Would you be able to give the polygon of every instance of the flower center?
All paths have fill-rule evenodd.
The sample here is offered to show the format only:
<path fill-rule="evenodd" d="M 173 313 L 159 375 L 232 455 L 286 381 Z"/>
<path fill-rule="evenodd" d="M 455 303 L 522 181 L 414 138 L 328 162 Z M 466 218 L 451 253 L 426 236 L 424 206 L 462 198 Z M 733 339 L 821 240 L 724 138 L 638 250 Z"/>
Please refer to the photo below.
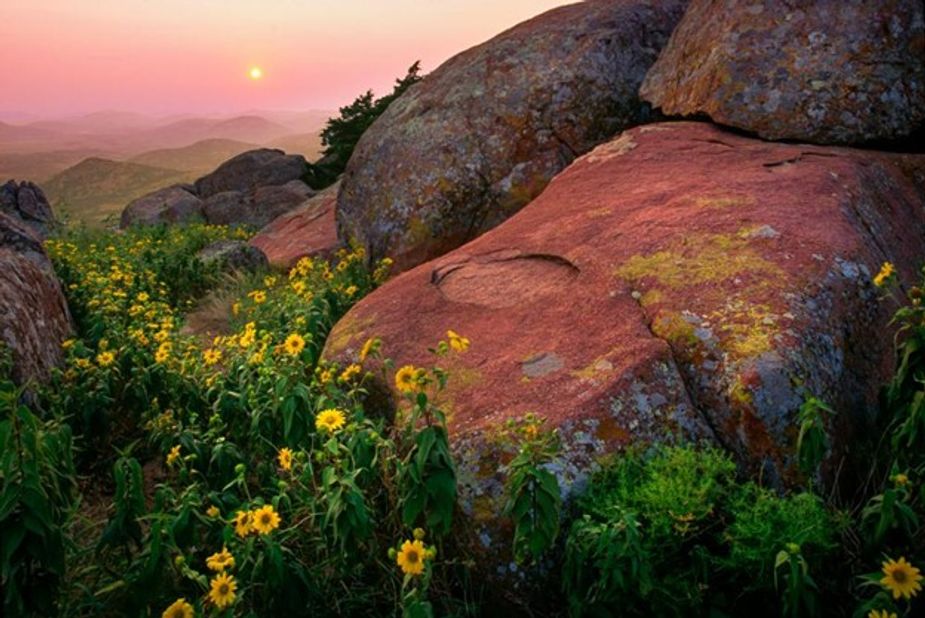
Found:
<path fill-rule="evenodd" d="M 222 584 L 219 588 L 219 594 L 223 596 L 228 594 L 229 592 L 229 586 L 226 584 Z"/>
<path fill-rule="evenodd" d="M 407 557 L 408 562 L 413 564 L 418 562 L 419 558 L 418 553 L 415 551 L 409 551 L 407 554 L 406 559 Z"/>
<path fill-rule="evenodd" d="M 902 584 L 907 580 L 905 571 L 897 570 L 893 574 L 893 579 L 898 583 Z"/>
<path fill-rule="evenodd" d="M 264 525 L 266 525 L 270 523 L 271 519 L 269 515 L 268 514 L 264 514 L 261 520 Z"/>

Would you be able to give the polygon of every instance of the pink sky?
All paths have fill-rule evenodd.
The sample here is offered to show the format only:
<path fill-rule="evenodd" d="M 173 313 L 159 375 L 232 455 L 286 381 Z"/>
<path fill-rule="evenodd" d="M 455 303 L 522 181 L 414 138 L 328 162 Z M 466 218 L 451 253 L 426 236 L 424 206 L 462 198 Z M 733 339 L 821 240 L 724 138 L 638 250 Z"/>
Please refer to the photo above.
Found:
<path fill-rule="evenodd" d="M 570 0 L 0 0 L 0 23 L 5 24 L 1 56 L 5 81 L 0 92 L 0 111 L 22 111 L 44 116 L 116 109 L 164 114 L 177 112 L 224 113 L 255 109 L 331 109 L 346 103 L 368 87 L 381 94 L 417 58 L 428 72 L 456 53 L 485 40 L 523 20 Z M 265 75 L 261 81 L 248 80 L 247 71 L 253 65 L 261 66 Z"/>

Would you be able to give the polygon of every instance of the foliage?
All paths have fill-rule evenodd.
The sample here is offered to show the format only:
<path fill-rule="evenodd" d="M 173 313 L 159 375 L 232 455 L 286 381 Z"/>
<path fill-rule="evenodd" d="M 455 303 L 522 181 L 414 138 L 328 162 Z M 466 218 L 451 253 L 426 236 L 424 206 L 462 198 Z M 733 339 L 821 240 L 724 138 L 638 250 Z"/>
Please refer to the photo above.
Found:
<path fill-rule="evenodd" d="M 22 401 L 24 390 L 14 385 L 9 376 L 10 362 L 8 351 L 0 346 L 0 502 L 0 591 L 4 615 L 52 614 L 54 593 L 65 573 L 65 530 L 75 498 L 75 470 L 71 456 L 72 442 L 69 427 L 55 420 L 45 421 L 36 416 Z"/>
<path fill-rule="evenodd" d="M 506 425 L 507 434 L 517 446 L 517 453 L 508 466 L 506 489 L 507 500 L 503 514 L 514 521 L 514 556 L 520 563 L 530 559 L 537 560 L 552 546 L 558 536 L 562 504 L 560 488 L 555 475 L 544 467 L 554 460 L 559 450 L 559 439 L 556 431 L 543 431 L 543 420 L 532 414 L 528 414 L 521 421 L 511 420 Z"/>
<path fill-rule="evenodd" d="M 419 61 L 410 66 L 404 78 L 397 79 L 391 94 L 376 98 L 371 90 L 359 95 L 350 105 L 340 108 L 338 117 L 329 119 L 321 134 L 324 149 L 322 159 L 311 166 L 306 182 L 314 189 L 321 189 L 334 183 L 344 170 L 360 138 L 379 116 L 383 114 L 390 104 L 410 87 L 421 80 Z"/>
<path fill-rule="evenodd" d="M 723 611 L 773 595 L 778 552 L 800 546 L 800 574 L 821 566 L 832 547 L 829 518 L 820 500 L 808 493 L 782 497 L 752 483 L 736 482 L 732 460 L 717 450 L 682 446 L 657 448 L 647 452 L 635 451 L 615 461 L 592 480 L 591 489 L 579 502 L 579 515 L 568 533 L 564 570 L 564 585 L 572 615 L 607 615 L 619 611 L 626 615 L 687 615 Z M 809 590 L 804 586 L 798 595 L 809 598 Z"/>

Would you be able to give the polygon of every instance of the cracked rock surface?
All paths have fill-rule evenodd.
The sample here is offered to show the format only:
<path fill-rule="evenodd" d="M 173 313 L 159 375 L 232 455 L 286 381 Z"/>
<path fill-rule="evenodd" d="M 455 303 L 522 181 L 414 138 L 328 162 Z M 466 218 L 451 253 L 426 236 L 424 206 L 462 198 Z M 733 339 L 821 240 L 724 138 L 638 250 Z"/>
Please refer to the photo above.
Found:
<path fill-rule="evenodd" d="M 400 271 L 447 252 L 502 222 L 538 195 L 553 176 L 576 158 L 621 130 L 649 119 L 649 109 L 638 99 L 638 87 L 682 13 L 687 0 L 596 0 L 553 9 L 449 60 L 395 101 L 362 137 L 347 168 L 338 200 L 337 222 L 341 240 L 360 240 L 372 259 L 393 256 Z"/>

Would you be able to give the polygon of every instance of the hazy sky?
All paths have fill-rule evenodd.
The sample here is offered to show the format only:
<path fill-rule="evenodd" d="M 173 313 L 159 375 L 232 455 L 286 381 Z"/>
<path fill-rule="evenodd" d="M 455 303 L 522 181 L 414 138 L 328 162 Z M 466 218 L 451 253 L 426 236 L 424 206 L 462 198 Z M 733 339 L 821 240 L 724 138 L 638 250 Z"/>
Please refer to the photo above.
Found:
<path fill-rule="evenodd" d="M 189 112 L 231 112 L 249 109 L 330 109 L 347 103 L 369 86 L 380 93 L 390 89 L 393 80 L 418 58 L 427 72 L 456 53 L 485 40 L 527 18 L 571 0 L 0 0 L 0 23 L 5 24 L 0 56 L 4 69 L 0 111 L 25 111 L 45 116 L 113 109 L 160 113 Z M 251 80 L 247 73 L 252 66 L 262 67 L 263 79 Z"/>

